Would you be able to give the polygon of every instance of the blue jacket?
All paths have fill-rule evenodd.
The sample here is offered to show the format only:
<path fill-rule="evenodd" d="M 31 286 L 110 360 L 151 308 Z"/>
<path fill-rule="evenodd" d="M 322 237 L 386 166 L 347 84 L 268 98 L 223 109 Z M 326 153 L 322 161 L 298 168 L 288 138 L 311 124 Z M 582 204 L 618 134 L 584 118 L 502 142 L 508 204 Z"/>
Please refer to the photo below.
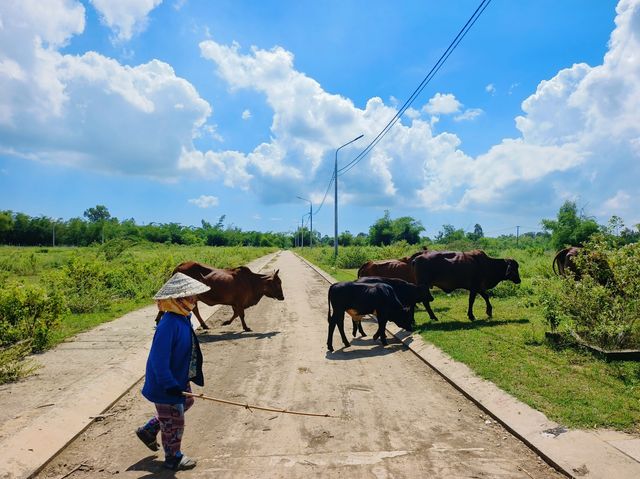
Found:
<path fill-rule="evenodd" d="M 202 358 L 197 337 L 193 331 L 190 320 L 190 316 L 184 316 L 171 312 L 165 312 L 157 325 L 146 366 L 145 382 L 142 391 L 143 396 L 154 403 L 169 404 L 179 404 L 185 402 L 186 397 L 173 396 L 166 393 L 166 389 L 176 386 L 185 391 L 190 380 L 203 387 L 204 382 L 202 372 Z M 197 357 L 197 372 L 195 377 L 189 378 L 189 369 L 192 352 L 192 345 L 194 343 Z"/>

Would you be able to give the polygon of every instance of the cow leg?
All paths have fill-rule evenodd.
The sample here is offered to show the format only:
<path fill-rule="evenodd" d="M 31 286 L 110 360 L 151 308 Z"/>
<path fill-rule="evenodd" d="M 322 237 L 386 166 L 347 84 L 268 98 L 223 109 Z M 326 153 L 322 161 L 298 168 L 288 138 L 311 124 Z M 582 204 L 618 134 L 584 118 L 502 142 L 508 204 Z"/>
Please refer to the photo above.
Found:
<path fill-rule="evenodd" d="M 424 305 L 427 312 L 428 313 L 431 320 L 437 321 L 438 319 L 432 309 L 430 305 L 430 302 L 424 302 L 423 305 Z"/>
<path fill-rule="evenodd" d="M 362 321 L 357 321 L 353 319 L 352 320 L 352 327 L 353 325 L 352 333 L 353 337 L 356 337 L 357 332 L 359 331 L 361 335 L 361 337 L 365 337 L 367 336 L 362 327 Z"/>
<path fill-rule="evenodd" d="M 222 325 L 227 325 L 231 324 L 236 317 L 238 317 L 238 314 L 235 308 L 233 308 L 233 314 L 231 318 L 222 322 Z"/>
<path fill-rule="evenodd" d="M 343 314 L 337 317 L 337 319 L 336 323 L 345 347 L 346 348 L 350 346 L 350 344 L 346 336 L 344 329 L 344 312 Z"/>
<path fill-rule="evenodd" d="M 194 313 L 202 328 L 203 329 L 209 329 L 209 328 L 203 319 L 200 313 L 196 301 L 196 304 L 193 310 L 191 311 Z"/>
<path fill-rule="evenodd" d="M 334 351 L 332 344 L 332 339 L 336 324 L 336 321 L 334 317 L 336 313 L 334 310 L 334 315 L 328 317 L 328 330 L 327 347 L 330 352 Z"/>
<path fill-rule="evenodd" d="M 383 346 L 387 346 L 386 334 L 385 330 L 386 326 L 386 320 L 381 320 L 379 316 L 378 319 L 378 329 L 374 336 L 374 340 L 378 338 L 380 338 L 381 342 Z"/>
<path fill-rule="evenodd" d="M 475 290 L 471 290 L 470 292 L 469 299 L 468 313 L 468 317 L 470 321 L 475 321 L 475 318 L 473 312 L 473 307 L 476 295 L 477 294 Z"/>
<path fill-rule="evenodd" d="M 244 309 L 241 309 L 238 314 L 240 318 L 243 328 L 245 332 L 250 332 L 252 331 L 247 325 L 245 322 L 244 315 Z"/>
<path fill-rule="evenodd" d="M 485 291 L 478 292 L 485 301 L 486 305 L 486 313 L 489 318 L 493 317 L 492 316 L 492 305 L 490 304 L 489 297 L 488 293 Z"/>

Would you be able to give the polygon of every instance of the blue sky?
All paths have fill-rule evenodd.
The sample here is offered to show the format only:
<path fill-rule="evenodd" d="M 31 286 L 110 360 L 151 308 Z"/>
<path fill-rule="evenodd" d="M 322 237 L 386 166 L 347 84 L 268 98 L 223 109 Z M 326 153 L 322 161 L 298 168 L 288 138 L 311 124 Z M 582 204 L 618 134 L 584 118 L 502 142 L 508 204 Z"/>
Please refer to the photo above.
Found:
<path fill-rule="evenodd" d="M 378 133 L 413 92 L 481 1 L 287 1 L 123 0 L 5 0 L 0 5 L 0 208 L 67 220 L 100 203 L 119 219 L 134 218 L 138 223 L 167 222 L 195 225 L 226 215 L 226 222 L 247 230 L 292 231 L 309 208 L 297 195 L 311 199 L 314 206 L 314 230 L 333 235 L 333 188 L 322 204 L 331 178 L 336 148 L 362 133 L 365 137 L 339 152 L 339 165 L 347 165 Z M 563 201 L 569 199 L 602 223 L 617 214 L 630 227 L 639 222 L 640 146 L 640 0 L 590 1 L 577 0 L 521 2 L 493 0 L 458 48 L 389 133 L 362 161 L 339 178 L 339 229 L 360 233 L 389 210 L 392 217 L 411 216 L 421 221 L 433 238 L 445 223 L 470 231 L 478 222 L 488 235 L 540 230 L 540 219 L 554 217 Z"/>

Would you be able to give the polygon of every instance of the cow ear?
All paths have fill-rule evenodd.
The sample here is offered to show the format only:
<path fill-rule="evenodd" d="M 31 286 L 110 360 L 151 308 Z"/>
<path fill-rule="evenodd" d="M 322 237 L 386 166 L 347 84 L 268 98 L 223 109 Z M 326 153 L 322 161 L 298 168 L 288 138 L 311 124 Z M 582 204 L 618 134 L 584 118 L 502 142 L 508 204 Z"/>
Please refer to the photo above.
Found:
<path fill-rule="evenodd" d="M 275 271 L 274 276 L 278 276 L 279 270 L 279 269 Z"/>

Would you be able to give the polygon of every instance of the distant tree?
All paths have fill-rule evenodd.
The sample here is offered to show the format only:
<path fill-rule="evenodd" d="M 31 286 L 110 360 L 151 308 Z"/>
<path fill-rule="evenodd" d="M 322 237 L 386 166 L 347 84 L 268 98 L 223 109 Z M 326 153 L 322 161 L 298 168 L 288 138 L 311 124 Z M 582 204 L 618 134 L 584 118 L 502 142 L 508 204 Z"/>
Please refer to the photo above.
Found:
<path fill-rule="evenodd" d="M 577 246 L 582 244 L 589 239 L 592 235 L 601 229 L 594 219 L 578 213 L 576 202 L 566 201 L 560 208 L 556 220 L 543 219 L 541 223 L 544 229 L 552 232 L 551 243 L 555 249 L 559 249 L 569 245 Z"/>
<path fill-rule="evenodd" d="M 343 232 L 338 236 L 338 241 L 339 245 L 346 246 L 351 246 L 354 242 L 354 237 L 348 230 Z"/>
<path fill-rule="evenodd" d="M 83 216 L 93 223 L 105 221 L 111 218 L 111 215 L 108 210 L 106 206 L 102 205 L 98 205 L 94 208 L 90 208 L 84 211 Z"/>
<path fill-rule="evenodd" d="M 410 244 L 416 244 L 420 242 L 420 233 L 426 230 L 421 223 L 413 218 L 408 216 L 404 216 L 396 219 L 392 221 L 391 225 L 393 236 L 393 242 L 401 241 L 405 241 Z"/>
<path fill-rule="evenodd" d="M 392 243 L 394 235 L 389 211 L 385 210 L 383 218 L 378 219 L 369 229 L 369 240 L 370 244 L 375 246 L 388 245 Z"/>
<path fill-rule="evenodd" d="M 464 230 L 460 229 L 455 229 L 451 224 L 446 224 L 442 226 L 442 230 L 437 233 L 435 240 L 438 243 L 444 244 L 465 239 L 465 235 Z"/>
<path fill-rule="evenodd" d="M 474 229 L 474 231 L 467 234 L 467 236 L 470 240 L 474 241 L 478 241 L 479 239 L 484 237 L 484 235 L 483 230 L 480 224 L 475 224 Z"/>

